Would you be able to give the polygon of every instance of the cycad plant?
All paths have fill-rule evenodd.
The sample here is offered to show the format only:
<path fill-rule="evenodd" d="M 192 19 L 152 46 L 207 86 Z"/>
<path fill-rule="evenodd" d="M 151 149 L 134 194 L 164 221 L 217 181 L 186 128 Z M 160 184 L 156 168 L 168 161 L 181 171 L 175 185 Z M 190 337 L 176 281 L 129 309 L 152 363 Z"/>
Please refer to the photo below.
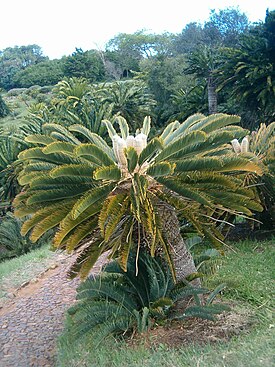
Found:
<path fill-rule="evenodd" d="M 145 332 L 153 326 L 173 319 L 179 319 L 183 320 L 190 317 L 199 317 L 205 319 L 215 320 L 215 315 L 229 308 L 224 305 L 212 303 L 216 295 L 223 289 L 224 285 L 220 285 L 212 294 L 208 289 L 192 287 L 187 280 L 174 284 L 170 271 L 163 259 L 159 257 L 152 258 L 147 252 L 141 252 L 137 262 L 134 254 L 130 254 L 128 261 L 128 271 L 124 272 L 115 260 L 106 266 L 101 274 L 90 277 L 77 288 L 77 303 L 68 310 L 66 327 L 61 340 L 74 344 L 78 339 L 82 340 L 88 335 L 95 346 L 106 337 L 112 334 L 116 336 L 128 332 Z M 180 311 L 175 308 L 177 300 L 186 298 L 190 301 L 191 296 L 194 302 Z M 210 293 L 203 303 L 199 296 Z M 135 274 L 136 265 L 138 266 L 139 272 Z"/>
<path fill-rule="evenodd" d="M 19 159 L 24 165 L 19 181 L 24 187 L 14 202 L 17 216 L 31 215 L 22 228 L 23 235 L 31 231 L 31 240 L 36 241 L 49 229 L 58 227 L 54 241 L 57 247 L 66 247 L 69 252 L 83 244 L 83 250 L 73 267 L 71 272 L 80 273 L 80 277 L 86 277 L 94 263 L 103 252 L 110 251 L 110 258 L 116 258 L 125 272 L 131 248 L 136 253 L 137 257 L 141 248 L 145 248 L 153 256 L 159 252 L 163 253 L 169 263 L 174 279 L 180 280 L 196 271 L 192 257 L 188 251 L 181 236 L 177 213 L 188 221 L 200 235 L 206 236 L 218 244 L 222 243 L 221 237 L 214 226 L 214 221 L 226 212 L 235 213 L 251 216 L 254 210 L 261 210 L 261 205 L 254 200 L 254 191 L 243 185 L 243 181 L 234 176 L 242 172 L 254 172 L 262 174 L 256 160 L 232 153 L 229 142 L 234 138 L 242 138 L 247 132 L 241 128 L 233 125 L 240 121 L 237 116 L 218 114 L 207 117 L 201 114 L 195 114 L 182 123 L 173 122 L 168 125 L 160 136 L 147 141 L 150 129 L 150 118 L 146 116 L 142 128 L 131 136 L 125 118 L 119 117 L 115 121 L 120 130 L 120 134 L 109 121 L 104 121 L 112 141 L 111 147 L 98 135 L 79 125 L 73 125 L 68 130 L 58 124 L 43 124 L 43 134 L 28 136 L 27 141 L 37 145 L 19 154 Z M 87 143 L 81 142 L 73 133 L 86 139 Z"/>
<path fill-rule="evenodd" d="M 0 226 L 0 261 L 20 256 L 29 252 L 35 248 L 35 247 L 39 247 L 50 242 L 53 232 L 51 231 L 44 235 L 40 238 L 37 244 L 35 244 L 30 240 L 29 235 L 23 236 L 21 234 L 21 229 L 23 221 L 21 219 L 15 218 L 11 212 L 8 212 L 5 216 L 1 221 Z"/>
<path fill-rule="evenodd" d="M 266 229 L 274 229 L 275 219 L 275 122 L 273 122 L 268 125 L 262 123 L 257 131 L 252 132 L 249 136 L 243 138 L 240 143 L 236 138 L 231 142 L 233 149 L 236 154 L 245 154 L 253 159 L 255 156 L 263 168 L 263 175 L 260 177 L 253 172 L 247 173 L 244 177 L 245 184 L 254 187 L 255 192 L 264 209 L 262 212 L 257 215 L 257 219 L 262 223 L 262 227 Z"/>

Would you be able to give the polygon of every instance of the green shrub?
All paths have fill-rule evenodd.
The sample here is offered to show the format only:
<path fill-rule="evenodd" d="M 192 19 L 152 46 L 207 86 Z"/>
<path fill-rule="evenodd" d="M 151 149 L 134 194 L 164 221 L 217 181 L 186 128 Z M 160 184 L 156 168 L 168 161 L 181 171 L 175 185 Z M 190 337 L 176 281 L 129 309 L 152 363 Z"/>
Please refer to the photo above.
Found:
<path fill-rule="evenodd" d="M 0 224 L 0 261 L 20 256 L 29 252 L 33 249 L 37 248 L 50 241 L 52 234 L 52 232 L 45 235 L 35 244 L 31 241 L 28 235 L 22 237 L 21 232 L 22 220 L 15 218 L 10 211 L 2 220 Z"/>
<path fill-rule="evenodd" d="M 210 292 L 206 288 L 194 288 L 187 280 L 174 284 L 169 268 L 162 258 L 158 257 L 153 258 L 146 252 L 141 252 L 137 261 L 136 256 L 130 255 L 126 273 L 121 269 L 117 262 L 112 262 L 106 266 L 101 274 L 89 278 L 79 286 L 77 295 L 78 303 L 68 310 L 66 329 L 62 340 L 72 341 L 83 338 L 91 332 L 93 342 L 97 345 L 106 337 L 111 334 L 118 335 L 131 331 L 143 332 L 148 330 L 152 326 L 170 319 L 185 319 L 191 317 L 198 317 L 213 320 L 215 315 L 227 309 L 224 305 L 212 304 L 213 298 L 223 289 L 223 285 L 218 287 L 209 296 L 204 304 L 199 296 Z M 176 303 L 180 300 L 182 307 L 182 299 L 189 299 L 194 297 L 194 302 L 186 308 L 182 311 L 177 310 Z M 188 280 L 193 280 L 197 276 L 193 274 Z"/>
<path fill-rule="evenodd" d="M 1 96 L 0 94 L 0 118 L 4 117 L 8 115 L 10 111 L 7 105 Z"/>

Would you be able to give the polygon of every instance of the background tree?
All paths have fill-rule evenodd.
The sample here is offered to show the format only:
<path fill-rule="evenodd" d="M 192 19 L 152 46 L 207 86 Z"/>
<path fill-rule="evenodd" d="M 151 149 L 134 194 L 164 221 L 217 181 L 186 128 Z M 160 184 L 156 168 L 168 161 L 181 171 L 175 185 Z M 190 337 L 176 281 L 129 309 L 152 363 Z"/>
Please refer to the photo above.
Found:
<path fill-rule="evenodd" d="M 11 47 L 7 48 L 0 52 L 0 87 L 8 90 L 15 87 L 14 79 L 13 79 L 17 72 L 26 68 L 31 65 L 47 60 L 47 57 L 43 56 L 42 51 L 40 46 L 36 45 L 30 45 L 26 46 L 16 46 L 12 48 Z"/>
<path fill-rule="evenodd" d="M 54 85 L 64 78 L 64 59 L 57 59 L 53 60 L 49 60 L 40 62 L 37 64 L 31 65 L 24 69 L 19 71 L 15 74 L 13 79 L 14 81 L 14 86 L 17 88 L 28 88 L 34 85 L 47 86 Z"/>
<path fill-rule="evenodd" d="M 98 51 L 94 50 L 84 51 L 80 48 L 76 48 L 76 51 L 70 56 L 64 59 L 64 64 L 63 68 L 65 76 L 70 77 L 86 78 L 90 83 L 101 81 L 104 79 L 105 72 L 104 69 L 104 65 L 100 55 Z"/>
<path fill-rule="evenodd" d="M 174 57 L 157 56 L 151 59 L 144 60 L 140 63 L 141 69 L 141 77 L 147 84 L 154 97 L 157 102 L 156 110 L 157 118 L 157 125 L 161 126 L 175 113 L 172 98 L 176 91 L 184 88 L 188 89 L 194 82 L 193 76 L 186 75 L 185 70 L 187 66 L 186 56 L 182 55 L 178 55 Z"/>
<path fill-rule="evenodd" d="M 220 58 L 220 52 L 219 48 L 211 48 L 207 46 L 202 46 L 194 50 L 188 57 L 188 65 L 184 72 L 190 74 L 194 74 L 198 79 L 206 82 L 208 105 L 208 110 L 209 114 L 216 113 L 218 108 L 218 97 L 216 89 L 217 88 L 216 79 L 216 72 L 221 63 Z"/>
<path fill-rule="evenodd" d="M 230 7 L 217 11 L 214 9 L 211 10 L 209 20 L 205 22 L 203 31 L 204 35 L 204 43 L 211 45 L 215 45 L 219 44 L 228 47 L 234 47 L 238 45 L 239 40 L 240 36 L 247 32 L 249 28 L 249 21 L 245 13 L 241 13 L 238 7 Z"/>
<path fill-rule="evenodd" d="M 275 34 L 274 17 L 275 11 L 271 12 L 267 12 L 265 23 L 257 25 L 250 29 L 249 33 L 242 36 L 239 48 L 223 49 L 222 55 L 223 59 L 219 69 L 219 89 L 225 89 L 231 98 L 231 104 L 235 104 L 239 111 L 241 110 L 245 126 L 255 127 L 259 120 L 264 121 L 268 123 L 274 120 L 275 76 L 275 59 L 273 58 L 275 46 L 269 42 Z M 235 110 L 230 110 L 234 113 L 238 112 Z"/>
<path fill-rule="evenodd" d="M 171 35 L 167 34 L 158 35 L 154 34 L 149 34 L 144 31 L 138 31 L 133 34 L 129 34 L 123 33 L 119 34 L 108 42 L 106 49 L 107 53 L 107 57 L 118 65 L 121 71 L 121 77 L 129 77 L 131 70 L 136 71 L 140 70 L 139 62 L 144 59 L 149 59 L 157 55 L 169 55 L 171 52 Z"/>

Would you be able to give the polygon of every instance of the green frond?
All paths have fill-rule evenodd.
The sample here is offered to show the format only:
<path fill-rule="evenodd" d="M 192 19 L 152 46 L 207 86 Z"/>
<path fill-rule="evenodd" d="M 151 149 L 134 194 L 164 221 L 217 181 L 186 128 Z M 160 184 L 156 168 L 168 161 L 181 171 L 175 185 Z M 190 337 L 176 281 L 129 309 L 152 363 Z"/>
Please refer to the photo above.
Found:
<path fill-rule="evenodd" d="M 112 139 L 116 134 L 117 136 L 117 133 L 112 124 L 110 121 L 105 119 L 105 120 L 102 121 L 102 122 L 106 127 L 110 138 L 112 141 Z"/>
<path fill-rule="evenodd" d="M 97 241 L 92 242 L 89 246 L 85 248 L 77 258 L 74 263 L 71 267 L 68 274 L 72 280 L 74 278 L 81 272 L 81 278 L 84 279 L 88 274 L 91 269 L 96 262 L 99 257 L 104 250 L 104 246 L 101 245 L 101 241 L 97 239 Z"/>
<path fill-rule="evenodd" d="M 86 137 L 91 143 L 95 145 L 99 148 L 106 154 L 108 155 L 111 160 L 115 160 L 115 159 L 113 151 L 103 139 L 97 134 L 90 131 L 85 127 L 80 125 L 73 125 L 69 127 L 70 132 L 71 131 L 77 132 L 79 133 Z"/>
<path fill-rule="evenodd" d="M 199 130 L 203 131 L 207 133 L 214 131 L 226 126 L 234 124 L 239 123 L 241 118 L 239 116 L 233 115 L 229 115 L 221 113 L 216 113 L 218 114 L 213 114 L 204 118 L 200 121 L 194 124 L 190 127 L 190 130 Z"/>
<path fill-rule="evenodd" d="M 130 147 L 125 149 L 125 153 L 127 160 L 127 164 L 128 170 L 131 174 L 134 171 L 137 165 L 138 161 L 138 155 L 135 149 L 136 148 Z"/>
<path fill-rule="evenodd" d="M 55 217 L 55 214 L 59 212 L 63 211 L 63 215 L 64 214 L 62 219 L 65 217 L 72 207 L 73 203 L 73 201 L 69 201 L 69 202 L 56 203 L 47 207 L 31 213 L 33 214 L 31 218 L 25 221 L 23 225 L 22 224 L 21 232 L 24 237 L 29 231 L 42 222 L 48 217 Z M 61 221 L 59 219 L 59 221 L 57 224 Z M 43 225 L 42 228 L 43 230 Z"/>
<path fill-rule="evenodd" d="M 72 204 L 70 205 L 64 206 L 57 210 L 57 209 L 53 212 L 48 212 L 48 216 L 41 220 L 33 227 L 30 238 L 33 242 L 37 242 L 38 239 L 45 233 L 50 229 L 56 227 L 64 218 L 67 214 L 69 210 L 70 211 Z"/>
<path fill-rule="evenodd" d="M 188 146 L 189 145 L 193 145 L 206 140 L 207 136 L 204 132 L 198 131 L 193 131 L 176 140 L 172 143 L 167 145 L 166 146 L 162 151 L 156 158 L 156 162 L 159 162 L 167 159 L 172 157 L 177 153 Z"/>
<path fill-rule="evenodd" d="M 171 290 L 170 295 L 174 302 L 178 301 L 180 299 L 188 298 L 188 297 L 202 294 L 206 294 L 209 293 L 209 290 L 205 288 L 196 288 L 189 286 L 185 286 L 185 284 L 183 284 L 183 287 L 179 287 L 179 284 L 178 284 L 173 288 L 175 289 Z"/>
<path fill-rule="evenodd" d="M 194 317 L 214 321 L 216 320 L 215 315 L 218 314 L 222 313 L 223 311 L 227 311 L 229 310 L 228 306 L 224 305 L 215 304 L 215 305 L 203 306 L 199 306 L 199 305 L 195 306 L 191 306 L 186 309 L 185 310 L 183 315 L 178 317 L 179 319 L 183 319 L 191 317 Z"/>
<path fill-rule="evenodd" d="M 58 124 L 52 123 L 47 123 L 42 125 L 42 130 L 44 133 L 48 133 L 52 136 L 54 136 L 55 133 L 57 133 L 60 140 L 66 141 L 77 145 L 81 143 L 76 137 L 72 134 L 63 126 Z"/>
<path fill-rule="evenodd" d="M 174 171 L 176 164 L 174 163 L 170 163 L 166 161 L 162 161 L 164 162 L 157 163 L 152 165 L 148 168 L 146 173 L 151 176 L 154 177 L 158 177 L 171 175 L 175 172 Z"/>
<path fill-rule="evenodd" d="M 163 149 L 163 145 L 161 140 L 158 138 L 153 138 L 142 151 L 140 155 L 138 160 L 138 164 L 141 166 L 145 161 L 150 161 L 157 153 Z"/>
<path fill-rule="evenodd" d="M 209 133 L 209 136 L 212 136 L 219 132 L 225 132 L 229 133 L 232 137 L 231 140 L 235 138 L 238 139 L 240 139 L 244 137 L 249 134 L 249 130 L 242 128 L 244 127 L 234 125 L 230 125 L 221 128 L 215 131 L 215 130 Z"/>
<path fill-rule="evenodd" d="M 158 235 L 163 250 L 165 255 L 165 257 L 171 271 L 172 277 L 175 283 L 176 283 L 176 273 L 173 261 L 171 254 L 171 251 L 168 244 L 166 243 L 161 234 Z"/>
<path fill-rule="evenodd" d="M 56 141 L 53 137 L 46 135 L 37 134 L 33 134 L 25 137 L 25 141 L 36 144 L 47 145 L 51 143 L 56 142 Z"/>
<path fill-rule="evenodd" d="M 88 208 L 94 204 L 99 201 L 104 201 L 106 198 L 114 188 L 115 184 L 111 183 L 110 184 L 102 185 L 103 186 L 93 188 L 84 194 L 75 204 L 72 210 L 72 218 L 77 219 L 79 215 L 80 215 Z"/>
<path fill-rule="evenodd" d="M 85 221 L 78 225 L 66 240 L 66 248 L 68 252 L 70 252 L 77 247 L 80 242 L 84 239 L 86 238 L 95 231 L 98 225 L 97 222 L 97 217 L 93 217 L 95 218 L 89 218 Z"/>
<path fill-rule="evenodd" d="M 97 168 L 94 172 L 93 177 L 96 180 L 116 181 L 119 181 L 121 178 L 121 170 L 117 167 L 118 166 L 113 164 L 113 165 L 102 167 Z"/>
<path fill-rule="evenodd" d="M 167 142 L 167 140 L 173 132 L 174 130 L 179 128 L 180 124 L 178 121 L 174 121 L 170 123 L 169 123 L 160 136 L 164 143 L 165 146 Z"/>
<path fill-rule="evenodd" d="M 66 154 L 73 155 L 75 144 L 74 144 L 67 142 L 54 142 L 49 144 L 41 151 L 45 154 L 57 153 L 61 152 L 64 154 Z"/>
<path fill-rule="evenodd" d="M 54 245 L 57 247 L 64 244 L 70 237 L 72 235 L 75 233 L 75 229 L 77 229 L 77 226 L 84 222 L 90 218 L 92 222 L 94 216 L 96 221 L 97 219 L 98 213 L 99 213 L 102 207 L 102 202 L 97 202 L 84 211 L 84 212 L 75 219 L 72 217 L 71 212 L 64 218 L 60 224 L 59 229 L 54 238 Z M 69 246 L 67 251 L 70 251 L 74 248 Z"/>
<path fill-rule="evenodd" d="M 14 211 L 14 216 L 18 218 L 22 218 L 31 215 L 40 209 L 42 208 L 38 205 L 27 206 L 23 204 L 18 202 Z"/>
<path fill-rule="evenodd" d="M 29 173 L 21 172 L 19 176 L 18 177 L 18 181 L 21 186 L 27 185 L 28 184 L 35 178 L 37 178 L 37 172 L 31 172 Z"/>
<path fill-rule="evenodd" d="M 147 136 L 149 135 L 151 126 L 151 118 L 150 116 L 146 116 L 143 121 L 143 127 L 142 125 L 141 133 L 145 134 Z"/>
<path fill-rule="evenodd" d="M 129 197 L 125 196 L 123 200 L 118 200 L 116 201 L 117 205 L 115 206 L 114 207 L 114 202 L 112 202 L 112 209 L 108 208 L 108 215 L 104 224 L 104 231 L 102 234 L 106 243 L 109 241 L 114 232 L 118 230 L 120 221 L 126 214 L 128 210 L 129 204 Z"/>
<path fill-rule="evenodd" d="M 121 281 L 123 278 L 123 274 L 116 274 L 106 272 L 94 278 L 90 278 L 86 280 L 85 284 L 82 283 L 78 288 L 78 293 L 77 300 L 88 299 L 90 300 L 95 299 L 101 299 L 103 298 L 115 301 L 131 312 L 137 307 L 135 300 L 131 297 L 125 297 L 125 292 L 130 287 L 121 287 Z"/>
<path fill-rule="evenodd" d="M 50 175 L 52 178 L 73 176 L 84 177 L 88 177 L 92 179 L 95 168 L 90 164 L 86 163 L 87 164 L 71 164 L 59 166 L 51 170 Z"/>
<path fill-rule="evenodd" d="M 180 181 L 175 178 L 164 178 L 160 177 L 155 179 L 157 180 L 157 181 L 169 189 L 184 197 L 188 199 L 193 200 L 199 203 L 207 206 L 211 206 L 213 205 L 210 197 L 203 193 L 198 190 L 191 185 L 183 185 Z"/>
<path fill-rule="evenodd" d="M 166 138 L 165 144 L 167 145 L 171 143 L 176 139 L 178 139 L 181 135 L 186 133 L 189 132 L 190 127 L 196 123 L 206 117 L 203 114 L 199 113 L 198 113 L 190 116 L 182 123 L 180 125 L 170 136 Z"/>
<path fill-rule="evenodd" d="M 243 181 L 232 176 L 227 176 L 221 173 L 215 172 L 202 172 L 196 171 L 198 172 L 193 172 L 183 173 L 178 176 L 184 186 L 185 184 L 192 185 L 198 187 L 208 188 L 219 187 L 234 189 L 233 190 L 242 185 Z"/>
<path fill-rule="evenodd" d="M 38 175 L 39 170 L 40 171 L 49 171 L 56 167 L 57 167 L 56 164 L 45 162 L 33 162 L 35 163 L 30 163 L 26 166 L 24 168 L 24 173 L 27 173 L 36 171 Z"/>
<path fill-rule="evenodd" d="M 115 161 L 111 159 L 109 155 L 104 152 L 101 148 L 94 144 L 82 144 L 78 146 L 77 146 L 74 151 L 77 156 L 82 157 L 97 165 L 102 166 L 102 165 L 107 166 L 113 165 Z"/>
<path fill-rule="evenodd" d="M 120 250 L 119 248 L 118 262 L 123 271 L 127 272 L 128 259 L 129 259 L 130 252 L 133 246 L 133 242 L 132 237 L 133 231 L 134 221 L 128 221 L 124 226 L 121 243 Z"/>
<path fill-rule="evenodd" d="M 117 116 L 115 119 L 115 122 L 118 123 L 120 129 L 121 135 L 121 136 L 125 141 L 128 135 L 129 137 L 129 127 L 127 122 L 125 118 L 121 116 Z"/>
<path fill-rule="evenodd" d="M 70 186 L 63 186 L 63 187 L 59 189 L 45 190 L 35 190 L 27 200 L 27 205 L 29 205 L 44 202 L 55 201 L 59 201 L 64 199 L 76 197 L 86 192 L 87 188 L 83 187 L 75 187 L 73 191 Z"/>
<path fill-rule="evenodd" d="M 27 191 L 34 193 L 35 190 L 42 190 L 61 189 L 66 186 L 72 190 L 76 187 L 77 188 L 83 188 L 83 190 L 87 190 L 92 187 L 94 187 L 95 182 L 89 177 L 74 175 L 71 176 L 69 175 L 57 177 L 53 177 L 48 173 L 37 175 L 30 183 L 30 189 Z"/>
<path fill-rule="evenodd" d="M 80 159 L 72 157 L 66 154 L 62 154 L 62 152 L 58 153 L 48 154 L 43 153 L 43 148 L 37 147 L 33 148 L 31 148 L 20 152 L 18 156 L 19 160 L 37 160 L 43 162 L 61 164 L 76 164 L 83 163 Z"/>
<path fill-rule="evenodd" d="M 243 171 L 256 173 L 260 175 L 262 174 L 261 168 L 255 163 L 250 160 L 234 155 L 229 156 L 209 157 L 202 157 L 187 159 L 177 162 L 175 170 L 176 172 L 199 171 L 211 171 L 224 172 Z"/>
<path fill-rule="evenodd" d="M 242 211 L 248 215 L 251 215 L 251 211 L 249 214 L 249 209 L 255 211 L 262 211 L 262 207 L 260 203 L 254 200 L 250 199 L 250 198 L 246 193 L 242 195 L 235 192 L 218 192 L 214 190 L 210 191 L 212 192 L 208 192 L 212 197 L 216 199 L 215 201 L 221 205 L 223 205 L 228 208 Z"/>
<path fill-rule="evenodd" d="M 123 214 L 124 214 L 129 203 L 128 196 L 125 194 L 118 194 L 108 198 L 104 204 L 103 210 L 101 212 L 99 218 L 99 226 L 101 230 L 101 234 L 103 238 L 107 241 L 112 234 L 113 230 L 115 229 Z"/>

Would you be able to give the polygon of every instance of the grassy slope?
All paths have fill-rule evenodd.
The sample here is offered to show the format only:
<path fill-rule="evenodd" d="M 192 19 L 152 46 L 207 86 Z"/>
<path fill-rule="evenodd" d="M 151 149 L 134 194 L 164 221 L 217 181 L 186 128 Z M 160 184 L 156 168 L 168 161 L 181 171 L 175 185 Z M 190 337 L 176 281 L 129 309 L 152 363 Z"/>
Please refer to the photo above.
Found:
<path fill-rule="evenodd" d="M 247 241 L 234 246 L 238 253 L 227 252 L 219 272 L 207 282 L 210 287 L 225 281 L 228 285 L 224 298 L 234 300 L 238 300 L 243 307 L 254 312 L 254 324 L 248 335 L 244 333 L 237 337 L 232 338 L 228 343 L 221 343 L 202 347 L 194 345 L 176 350 L 170 349 L 163 345 L 154 350 L 150 350 L 141 346 L 130 348 L 124 345 L 109 341 L 96 350 L 90 349 L 83 343 L 79 345 L 62 345 L 60 349 L 58 367 L 68 366 L 73 367 L 81 366 L 94 367 L 182 367 L 189 366 L 212 367 L 269 367 L 275 362 L 274 355 L 275 340 L 274 335 L 274 319 L 272 322 L 272 305 L 275 290 L 274 281 L 275 250 L 274 241 L 270 241 L 259 243 Z"/>
<path fill-rule="evenodd" d="M 55 253 L 49 250 L 49 245 L 42 246 L 44 247 L 39 248 L 19 257 L 0 263 L 0 300 L 5 300 L 8 292 L 9 294 L 10 289 L 19 287 L 21 284 L 34 278 L 52 264 L 54 263 L 56 257 Z"/>

